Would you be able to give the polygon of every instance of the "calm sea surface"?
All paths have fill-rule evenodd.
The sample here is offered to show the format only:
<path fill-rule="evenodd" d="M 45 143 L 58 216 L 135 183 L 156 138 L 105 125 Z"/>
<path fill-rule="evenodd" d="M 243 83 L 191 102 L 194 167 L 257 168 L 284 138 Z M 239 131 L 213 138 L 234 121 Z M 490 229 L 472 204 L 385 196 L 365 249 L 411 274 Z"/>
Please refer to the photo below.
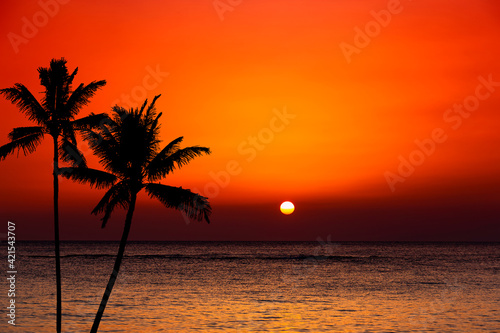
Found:
<path fill-rule="evenodd" d="M 500 243 L 339 243 L 317 242 L 132 242 L 128 245 L 121 271 L 101 323 L 100 332 L 500 332 Z M 119 243 L 103 242 L 67 242 L 62 245 L 63 296 L 63 332 L 89 332 L 96 311 L 113 265 Z M 53 247 L 51 243 L 31 242 L 18 242 L 17 246 L 16 327 L 8 326 L 5 311 L 0 325 L 0 332 L 55 332 L 55 285 Z M 3 283 L 2 308 L 7 306 L 7 283 Z M 3 271 L 6 276 L 6 257 L 2 253 Z"/>

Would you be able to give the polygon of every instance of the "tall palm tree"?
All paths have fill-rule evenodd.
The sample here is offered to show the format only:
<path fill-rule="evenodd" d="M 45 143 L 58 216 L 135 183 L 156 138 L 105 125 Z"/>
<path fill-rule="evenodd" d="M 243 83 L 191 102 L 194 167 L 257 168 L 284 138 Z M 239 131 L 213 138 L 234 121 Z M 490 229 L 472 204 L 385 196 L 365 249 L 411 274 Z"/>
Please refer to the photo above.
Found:
<path fill-rule="evenodd" d="M 118 106 L 114 107 L 110 123 L 101 131 L 88 130 L 86 136 L 92 149 L 97 156 L 106 171 L 82 167 L 61 169 L 62 175 L 81 183 L 88 183 L 95 188 L 109 188 L 92 212 L 94 214 L 104 213 L 101 227 L 105 226 L 113 211 L 117 206 L 127 209 L 124 227 L 115 264 L 93 324 L 91 332 L 97 332 L 102 317 L 107 303 L 120 269 L 132 221 L 138 192 L 144 189 L 149 196 L 157 199 L 168 208 L 174 208 L 183 212 L 192 218 L 200 221 L 204 219 L 208 222 L 211 209 L 207 198 L 192 192 L 188 189 L 160 184 L 159 181 L 174 170 L 183 166 L 196 157 L 210 153 L 209 148 L 196 146 L 180 149 L 179 145 L 183 138 L 179 136 L 160 151 L 159 131 L 160 127 L 159 120 L 161 113 L 156 113 L 155 104 L 159 94 L 147 108 L 147 99 L 141 108 L 126 110 Z"/>
<path fill-rule="evenodd" d="M 87 162 L 77 146 L 75 132 L 97 127 L 107 115 L 101 114 L 93 114 L 80 119 L 75 119 L 81 108 L 89 103 L 90 98 L 94 95 L 96 91 L 105 85 L 106 81 L 94 81 L 87 85 L 81 84 L 73 91 L 72 86 L 74 78 L 77 73 L 78 67 L 70 74 L 67 68 L 65 58 L 52 59 L 48 68 L 42 67 L 38 68 L 40 83 L 46 89 L 40 102 L 33 95 L 23 84 L 17 83 L 11 88 L 1 89 L 0 93 L 18 107 L 29 119 L 37 124 L 36 126 L 14 128 L 9 135 L 10 142 L 0 147 L 0 161 L 16 151 L 22 150 L 25 155 L 34 152 L 46 134 L 52 136 L 53 142 L 53 179 L 54 201 L 54 233 L 56 268 L 57 309 L 56 322 L 57 332 L 61 332 L 62 318 L 61 273 L 60 267 L 59 234 L 58 193 L 59 156 L 65 161 L 75 165 L 85 166 Z"/>

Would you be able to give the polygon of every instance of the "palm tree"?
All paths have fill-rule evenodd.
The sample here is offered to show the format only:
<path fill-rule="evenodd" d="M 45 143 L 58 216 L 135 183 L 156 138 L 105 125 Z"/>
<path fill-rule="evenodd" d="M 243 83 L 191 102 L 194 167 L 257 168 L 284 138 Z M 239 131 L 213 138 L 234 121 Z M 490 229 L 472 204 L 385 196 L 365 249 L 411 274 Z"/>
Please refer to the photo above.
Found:
<path fill-rule="evenodd" d="M 96 115 L 92 113 L 86 117 L 76 120 L 75 117 L 83 106 L 87 105 L 95 92 L 106 84 L 104 80 L 94 81 L 87 85 L 81 84 L 72 91 L 72 84 L 78 68 L 69 75 L 65 58 L 57 59 L 52 59 L 48 68 L 38 67 L 40 83 L 45 89 L 43 97 L 39 102 L 23 84 L 17 83 L 12 87 L 0 90 L 3 95 L 20 109 L 29 119 L 37 124 L 36 126 L 14 128 L 9 135 L 10 142 L 0 147 L 0 161 L 16 151 L 22 150 L 25 155 L 34 152 L 46 134 L 52 136 L 53 142 L 53 179 L 54 201 L 54 233 L 56 268 L 57 310 L 56 322 L 57 332 L 61 332 L 62 318 L 61 274 L 60 265 L 59 238 L 58 191 L 59 156 L 65 161 L 77 165 L 85 166 L 86 162 L 84 157 L 77 147 L 75 132 L 97 127 L 106 116 L 102 114 Z"/>
<path fill-rule="evenodd" d="M 147 99 L 141 108 L 126 110 L 118 106 L 114 107 L 110 122 L 100 133 L 89 129 L 85 135 L 92 149 L 97 156 L 106 171 L 102 171 L 83 167 L 61 169 L 62 175 L 81 183 L 89 183 L 92 187 L 101 188 L 109 188 L 92 212 L 94 214 L 104 213 L 102 220 L 102 228 L 106 225 L 114 209 L 119 206 L 127 210 L 124 227 L 115 264 L 93 324 L 91 332 L 97 332 L 102 317 L 107 303 L 120 269 L 132 221 L 138 192 L 144 189 L 149 196 L 157 199 L 168 208 L 178 209 L 192 218 L 200 221 L 204 219 L 208 222 L 211 209 L 207 198 L 192 192 L 188 189 L 160 184 L 159 181 L 175 169 L 183 166 L 196 157 L 210 153 L 209 148 L 196 146 L 180 149 L 179 145 L 184 137 L 178 137 L 160 151 L 159 128 L 159 120 L 161 113 L 157 114 L 155 104 L 159 94 L 146 109 Z"/>

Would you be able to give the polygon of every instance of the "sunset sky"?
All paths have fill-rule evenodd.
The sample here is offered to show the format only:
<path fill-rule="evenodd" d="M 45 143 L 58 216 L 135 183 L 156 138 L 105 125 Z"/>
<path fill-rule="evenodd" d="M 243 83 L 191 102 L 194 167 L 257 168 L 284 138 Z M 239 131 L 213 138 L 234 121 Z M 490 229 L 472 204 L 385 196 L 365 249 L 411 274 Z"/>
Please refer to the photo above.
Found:
<path fill-rule="evenodd" d="M 107 84 L 79 114 L 109 112 L 112 105 L 136 106 L 160 93 L 157 108 L 163 112 L 161 136 L 165 143 L 184 135 L 184 144 L 209 146 L 213 154 L 196 159 L 162 183 L 189 188 L 209 197 L 213 208 L 212 223 L 186 222 L 179 212 L 169 211 L 144 193 L 139 197 L 130 240 L 314 240 L 330 236 L 334 240 L 500 240 L 500 5 L 495 1 L 420 0 L 384 1 L 227 0 L 165 1 L 12 1 L 2 1 L 0 28 L 1 42 L 0 89 L 23 83 L 34 93 L 42 92 L 36 68 L 48 66 L 51 58 L 67 58 L 69 70 L 79 67 L 76 84 L 105 79 Z M 0 219 L 15 221 L 18 239 L 52 239 L 52 146 L 48 136 L 32 156 L 12 155 L 0 163 Z M 89 214 L 104 192 L 61 179 L 60 192 L 61 236 L 63 240 L 120 239 L 125 212 L 117 212 L 103 231 L 97 217 Z M 9 102 L 1 97 L 0 145 L 8 142 L 7 135 L 12 128 L 32 124 Z M 294 202 L 297 210 L 290 216 L 281 215 L 278 207 L 285 199 Z M 101 168 L 84 142 L 80 142 L 92 167 Z"/>

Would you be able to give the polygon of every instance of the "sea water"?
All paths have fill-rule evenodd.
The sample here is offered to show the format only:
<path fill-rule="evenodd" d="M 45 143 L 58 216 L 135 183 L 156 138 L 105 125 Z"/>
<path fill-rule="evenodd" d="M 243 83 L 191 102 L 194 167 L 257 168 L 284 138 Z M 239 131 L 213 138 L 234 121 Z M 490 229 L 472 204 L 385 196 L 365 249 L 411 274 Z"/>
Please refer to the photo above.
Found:
<path fill-rule="evenodd" d="M 100 326 L 101 332 L 500 332 L 500 243 L 395 243 L 337 242 L 320 240 L 316 242 L 129 242 L 123 263 Z M 63 301 L 63 332 L 89 332 L 113 265 L 118 246 L 117 242 L 63 242 L 61 246 Z M 49 242 L 17 242 L 16 326 L 9 325 L 5 314 L 0 323 L 0 332 L 55 332 L 56 295 L 53 244 Z M 8 284 L 4 283 L 2 308 L 6 309 Z M 0 257 L 6 263 L 8 258 Z"/>

